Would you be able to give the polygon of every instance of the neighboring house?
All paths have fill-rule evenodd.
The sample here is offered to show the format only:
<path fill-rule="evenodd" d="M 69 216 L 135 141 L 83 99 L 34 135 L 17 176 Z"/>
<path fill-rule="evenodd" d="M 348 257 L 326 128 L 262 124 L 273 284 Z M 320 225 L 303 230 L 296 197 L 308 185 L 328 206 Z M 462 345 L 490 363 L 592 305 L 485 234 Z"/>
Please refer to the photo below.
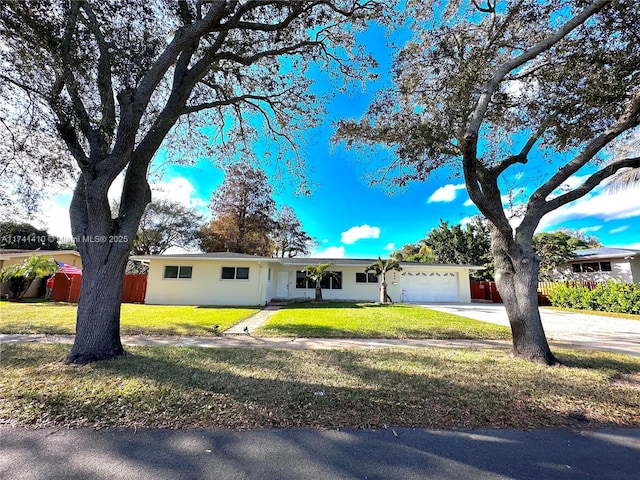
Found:
<path fill-rule="evenodd" d="M 0 270 L 15 264 L 21 263 L 32 255 L 45 256 L 52 257 L 59 262 L 75 266 L 81 268 L 82 265 L 80 255 L 77 251 L 71 250 L 29 250 L 7 249 L 0 249 Z M 36 279 L 32 284 L 24 297 L 37 297 L 41 284 L 41 279 Z M 9 294 L 8 283 L 0 283 L 0 294 L 4 296 Z"/>
<path fill-rule="evenodd" d="M 604 248 L 583 249 L 574 251 L 575 257 L 569 260 L 567 264 L 558 267 L 557 272 L 559 277 L 564 280 L 603 281 L 614 279 L 627 283 L 640 283 L 640 250 L 613 248 L 604 247 Z"/>
<path fill-rule="evenodd" d="M 310 282 L 302 271 L 305 266 L 331 262 L 334 275 L 327 277 L 323 283 L 323 298 L 330 300 L 347 300 L 374 301 L 379 300 L 378 279 L 374 274 L 364 274 L 364 269 L 376 260 L 369 259 L 269 258 L 225 252 L 218 253 L 164 255 L 154 256 L 133 256 L 132 259 L 148 263 L 149 269 L 145 304 L 210 305 L 263 305 L 274 299 L 313 299 L 315 286 Z M 470 302 L 469 272 L 483 267 L 454 265 L 433 265 L 407 262 L 402 264 L 402 271 L 387 272 L 388 293 L 395 302 Z"/>

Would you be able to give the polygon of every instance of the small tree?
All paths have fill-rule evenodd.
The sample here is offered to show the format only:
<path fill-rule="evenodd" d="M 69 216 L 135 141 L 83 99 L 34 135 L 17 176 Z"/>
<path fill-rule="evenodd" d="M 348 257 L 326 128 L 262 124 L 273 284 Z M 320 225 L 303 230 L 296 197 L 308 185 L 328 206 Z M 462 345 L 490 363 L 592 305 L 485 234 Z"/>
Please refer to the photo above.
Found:
<path fill-rule="evenodd" d="M 10 282 L 14 279 L 20 278 L 23 279 L 22 286 L 22 290 L 16 292 L 15 298 L 21 300 L 24 296 L 35 279 L 36 278 L 48 276 L 53 274 L 57 271 L 58 266 L 52 257 L 45 257 L 34 254 L 20 264 L 11 265 L 0 272 L 0 280 Z M 15 285 L 20 281 L 14 281 Z"/>
<path fill-rule="evenodd" d="M 312 265 L 305 266 L 302 270 L 306 275 L 315 285 L 315 301 L 323 301 L 321 283 L 324 278 L 331 276 L 335 277 L 335 273 L 328 270 L 333 264 L 331 263 L 324 263 L 326 264 Z"/>
<path fill-rule="evenodd" d="M 400 260 L 396 258 L 392 258 L 385 260 L 383 260 L 379 257 L 377 261 L 365 269 L 365 273 L 372 272 L 376 273 L 380 280 L 380 303 L 393 303 L 393 302 L 389 295 L 387 290 L 386 273 L 390 271 L 401 271 Z"/>
<path fill-rule="evenodd" d="M 589 248 L 589 245 L 585 241 L 561 231 L 534 234 L 532 241 L 532 247 L 540 259 L 539 270 L 539 277 L 543 280 L 553 280 L 553 274 L 558 265 L 565 263 L 570 259 L 575 257 L 575 250 Z"/>
<path fill-rule="evenodd" d="M 272 237 L 275 247 L 275 257 L 294 257 L 300 254 L 304 255 L 309 253 L 311 247 L 318 246 L 318 242 L 306 233 L 302 228 L 302 224 L 292 208 L 284 204 L 276 213 L 274 220 L 274 227 L 272 233 Z"/>
<path fill-rule="evenodd" d="M 149 203 L 141 219 L 137 234 L 133 242 L 132 252 L 137 255 L 161 255 L 171 247 L 186 248 L 195 245 L 197 230 L 202 218 L 194 209 L 173 201 L 158 200 Z"/>

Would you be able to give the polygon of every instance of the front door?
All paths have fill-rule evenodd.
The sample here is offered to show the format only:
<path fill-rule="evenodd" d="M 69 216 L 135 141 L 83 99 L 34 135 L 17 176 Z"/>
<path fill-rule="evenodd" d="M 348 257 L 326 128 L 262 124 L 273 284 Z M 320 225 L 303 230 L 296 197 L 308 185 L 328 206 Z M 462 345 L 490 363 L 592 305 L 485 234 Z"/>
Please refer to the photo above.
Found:
<path fill-rule="evenodd" d="M 288 284 L 289 278 L 289 271 L 281 271 L 277 273 L 276 296 L 278 298 L 288 298 L 289 294 L 289 288 Z"/>

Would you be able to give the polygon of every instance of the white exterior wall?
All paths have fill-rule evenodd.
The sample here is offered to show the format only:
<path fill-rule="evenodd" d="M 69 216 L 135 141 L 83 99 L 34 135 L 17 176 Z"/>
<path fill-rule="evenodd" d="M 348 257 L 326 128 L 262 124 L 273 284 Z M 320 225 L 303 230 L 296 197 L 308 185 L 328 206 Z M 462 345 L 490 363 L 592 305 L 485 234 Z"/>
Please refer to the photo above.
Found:
<path fill-rule="evenodd" d="M 160 259 L 151 261 L 149 267 L 147 291 L 145 303 L 150 304 L 191 305 L 265 305 L 269 287 L 267 280 L 269 264 L 264 262 L 253 262 L 226 260 L 222 261 L 211 261 L 191 259 Z M 193 267 L 191 279 L 163 279 L 164 269 L 166 265 L 175 266 L 189 266 Z M 221 278 L 222 266 L 229 267 L 249 267 L 249 280 L 229 280 Z"/>
<path fill-rule="evenodd" d="M 314 299 L 315 288 L 296 288 L 296 272 L 301 271 L 302 267 L 261 260 L 209 259 L 204 258 L 172 259 L 155 258 L 150 261 L 146 299 L 146 304 L 203 305 L 263 305 L 275 298 L 300 299 Z M 452 289 L 446 290 L 448 298 L 439 299 L 432 294 L 429 301 L 446 301 L 466 303 L 471 301 L 468 268 L 411 265 L 403 267 L 402 272 L 392 271 L 387 273 L 388 294 L 394 302 L 421 301 L 403 293 L 411 288 L 416 292 L 416 285 L 428 284 L 432 286 L 449 285 Z M 336 266 L 331 270 L 342 273 L 342 289 L 322 289 L 323 300 L 353 300 L 375 302 L 379 300 L 379 283 L 356 283 L 356 273 L 363 273 L 363 266 Z M 192 266 L 192 279 L 163 279 L 165 266 Z M 221 275 L 222 267 L 249 267 L 249 280 L 222 280 Z M 454 275 L 456 279 L 452 286 Z"/>
<path fill-rule="evenodd" d="M 469 274 L 468 269 L 464 268 L 447 267 L 447 269 L 411 266 L 403 267 L 403 271 L 399 272 L 395 271 L 387 272 L 386 277 L 388 294 L 394 302 L 413 301 L 410 297 L 405 297 L 404 292 L 408 288 L 412 278 L 418 273 L 428 275 L 432 273 L 441 275 L 445 273 L 457 275 L 457 291 L 453 293 L 456 302 L 467 303 L 471 301 Z M 356 273 L 363 273 L 363 267 L 349 267 L 333 266 L 332 271 L 342 272 L 342 289 L 322 289 L 323 300 L 357 300 L 375 302 L 380 300 L 379 283 L 356 283 Z M 278 272 L 288 272 L 287 295 L 277 295 L 269 298 L 311 299 L 315 298 L 315 288 L 296 288 L 296 272 L 302 268 L 290 267 L 283 267 L 272 273 L 272 279 L 275 286 L 277 282 Z"/>
<path fill-rule="evenodd" d="M 587 272 L 573 272 L 571 264 L 569 264 L 558 267 L 557 272 L 562 280 L 591 281 L 602 282 L 613 279 L 621 281 L 625 283 L 634 283 L 634 277 L 632 271 L 632 267 L 628 259 L 600 259 L 596 260 L 585 260 L 581 262 L 573 262 L 576 263 L 592 263 L 606 261 L 611 262 L 611 271 Z M 640 278 L 636 278 L 635 282 L 640 282 Z"/>
<path fill-rule="evenodd" d="M 347 267 L 335 266 L 330 270 L 338 272 L 342 272 L 342 289 L 322 289 L 322 295 L 324 300 L 350 300 L 377 301 L 379 298 L 378 283 L 355 283 L 356 272 L 363 272 L 363 267 Z M 288 272 L 288 295 L 284 298 L 295 299 L 311 299 L 315 298 L 315 288 L 296 288 L 296 272 L 302 270 L 302 266 L 298 268 L 289 266 L 278 268 L 276 272 Z M 272 278 L 276 284 L 278 273 L 272 273 Z M 275 295 L 271 298 L 280 297 L 280 295 Z"/>

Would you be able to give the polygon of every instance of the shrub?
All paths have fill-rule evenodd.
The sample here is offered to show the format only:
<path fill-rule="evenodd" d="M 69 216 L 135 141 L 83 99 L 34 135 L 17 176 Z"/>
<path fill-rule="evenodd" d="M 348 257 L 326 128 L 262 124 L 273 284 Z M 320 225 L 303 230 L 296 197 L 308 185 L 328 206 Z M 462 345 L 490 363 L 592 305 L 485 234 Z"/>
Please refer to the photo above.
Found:
<path fill-rule="evenodd" d="M 640 314 L 640 285 L 631 283 L 625 283 L 614 281 L 609 281 L 598 284 L 593 290 L 581 283 L 561 283 L 553 286 L 547 296 L 553 306 L 568 308 L 632 314 Z"/>

